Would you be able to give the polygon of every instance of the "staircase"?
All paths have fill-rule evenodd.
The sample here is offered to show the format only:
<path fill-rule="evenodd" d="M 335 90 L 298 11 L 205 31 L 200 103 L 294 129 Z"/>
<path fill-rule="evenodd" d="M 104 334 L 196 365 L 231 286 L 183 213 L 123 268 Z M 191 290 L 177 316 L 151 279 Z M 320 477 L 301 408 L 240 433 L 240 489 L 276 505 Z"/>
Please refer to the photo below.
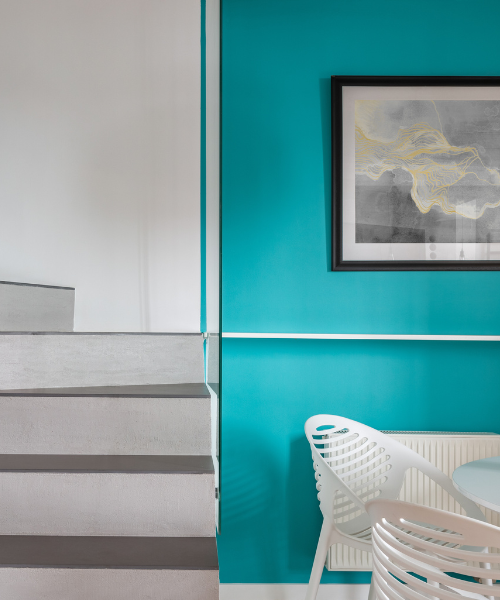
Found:
<path fill-rule="evenodd" d="M 211 442 L 210 394 L 205 384 L 202 334 L 125 334 L 73 332 L 74 290 L 0 282 L 0 517 L 0 598 L 15 600 L 218 600 L 218 564 L 215 537 L 215 494 Z"/>

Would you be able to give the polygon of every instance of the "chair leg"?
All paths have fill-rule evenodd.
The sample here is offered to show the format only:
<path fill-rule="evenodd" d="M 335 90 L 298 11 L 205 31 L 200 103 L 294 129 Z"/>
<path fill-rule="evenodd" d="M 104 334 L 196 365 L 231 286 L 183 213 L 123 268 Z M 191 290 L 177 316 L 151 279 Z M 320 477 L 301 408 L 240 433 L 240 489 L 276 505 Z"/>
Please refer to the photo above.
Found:
<path fill-rule="evenodd" d="M 318 590 L 328 550 L 331 544 L 331 539 L 333 527 L 328 519 L 324 518 L 315 556 L 306 596 L 306 600 L 315 600 Z"/>
<path fill-rule="evenodd" d="M 427 583 L 428 585 L 436 588 L 439 589 L 439 587 L 440 587 L 438 582 L 432 581 L 428 579 L 427 578 Z M 429 595 L 429 598 L 432 600 L 438 600 L 440 599 L 436 596 Z"/>
<path fill-rule="evenodd" d="M 495 581 L 497 580 L 489 579 L 479 579 L 475 578 L 476 580 L 484 585 L 488 585 L 490 586 L 497 582 Z M 489 563 L 480 563 L 480 567 L 484 569 L 491 569 L 491 564 Z M 488 597 L 491 598 L 493 597 Z"/>
<path fill-rule="evenodd" d="M 485 585 L 492 585 L 497 582 L 495 581 L 497 580 L 489 579 L 477 579 L 477 581 L 479 581 Z M 491 569 L 491 565 L 490 563 L 486 563 L 480 562 L 480 567 L 484 569 Z M 488 554 L 489 552 L 488 548 L 486 548 L 485 552 L 483 553 Z"/>
<path fill-rule="evenodd" d="M 372 574 L 372 579 L 370 585 L 369 591 L 368 600 L 375 600 L 376 596 L 375 588 L 373 579 L 373 575 Z"/>

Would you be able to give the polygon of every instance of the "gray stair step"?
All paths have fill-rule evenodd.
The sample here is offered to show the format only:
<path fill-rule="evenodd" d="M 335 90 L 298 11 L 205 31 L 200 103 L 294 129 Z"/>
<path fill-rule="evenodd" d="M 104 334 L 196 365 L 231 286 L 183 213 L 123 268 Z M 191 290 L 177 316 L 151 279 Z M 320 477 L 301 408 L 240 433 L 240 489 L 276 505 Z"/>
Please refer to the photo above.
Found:
<path fill-rule="evenodd" d="M 0 536 L 0 597 L 10 600 L 150 600 L 218 600 L 219 594 L 217 552 L 215 538 L 130 537 Z"/>
<path fill-rule="evenodd" d="M 213 474 L 214 470 L 212 456 L 177 455 L 173 456 L 163 455 L 156 456 L 142 455 L 131 456 L 121 455 L 81 455 L 1 454 L 0 459 L 0 472 L 74 473 L 152 473 L 171 474 L 175 473 L 188 474 Z"/>
<path fill-rule="evenodd" d="M 0 331 L 44 331 L 69 332 L 73 331 L 74 317 L 75 288 L 0 281 Z"/>
<path fill-rule="evenodd" d="M 183 383 L 179 384 L 164 384 L 116 386 L 99 386 L 52 388 L 19 389 L 5 390 L 0 388 L 0 396 L 46 397 L 108 397 L 131 398 L 210 398 L 210 393 L 207 387 L 204 383 Z"/>
<path fill-rule="evenodd" d="M 118 537 L 100 536 L 26 536 L 0 535 L 0 568 L 11 567 L 65 568 L 106 569 L 110 568 L 218 570 L 218 563 L 216 542 L 214 537 L 132 537 L 122 536 Z"/>
<path fill-rule="evenodd" d="M 166 454 L 207 455 L 211 453 L 211 403 L 209 391 L 204 383 L 122 386 L 5 390 L 0 390 L 0 454 L 102 454 L 148 455 Z"/>
<path fill-rule="evenodd" d="M 71 387 L 170 384 L 189 383 L 203 383 L 204 377 L 203 335 L 199 334 L 139 333 L 85 333 L 21 332 L 7 333 L 0 333 L 0 388 L 5 389 L 19 389 Z"/>
<path fill-rule="evenodd" d="M 17 535 L 56 535 L 85 536 L 89 535 L 207 537 L 214 536 L 214 472 L 211 456 L 102 456 L 0 455 L 0 534 Z"/>

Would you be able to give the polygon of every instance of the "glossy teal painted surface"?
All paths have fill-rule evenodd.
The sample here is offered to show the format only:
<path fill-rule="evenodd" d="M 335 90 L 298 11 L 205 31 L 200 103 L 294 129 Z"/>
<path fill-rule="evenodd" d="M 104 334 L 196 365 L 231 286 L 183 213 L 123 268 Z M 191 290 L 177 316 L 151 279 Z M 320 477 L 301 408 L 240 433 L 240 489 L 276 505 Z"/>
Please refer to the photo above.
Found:
<path fill-rule="evenodd" d="M 379 429 L 408 430 L 489 431 L 500 433 L 499 391 L 500 387 L 500 344 L 483 342 L 415 342 L 283 340 L 225 340 L 223 344 L 223 491 L 222 534 L 218 540 L 221 583 L 307 583 L 321 524 L 310 451 L 303 430 L 304 423 L 312 414 L 325 413 L 344 415 Z M 362 573 L 334 573 L 324 571 L 323 583 L 367 583 L 370 575 Z"/>
<path fill-rule="evenodd" d="M 330 112 L 329 79 L 332 74 L 429 75 L 499 75 L 497 22 L 500 16 L 500 3 L 495 1 L 423 0 L 415 4 L 392 0 L 376 3 L 360 0 L 222 0 L 222 47 L 223 327 L 224 331 L 450 334 L 500 334 L 500 272 L 331 273 L 330 269 Z M 320 525 L 310 454 L 303 433 L 304 421 L 318 412 L 339 413 L 383 429 L 500 430 L 500 343 L 225 340 L 223 344 L 222 501 L 222 534 L 218 540 L 222 583 L 307 583 Z M 324 573 L 323 582 L 368 582 L 367 574 Z"/>
<path fill-rule="evenodd" d="M 207 329 L 206 306 L 206 0 L 201 0 L 200 4 L 201 16 L 200 44 L 201 76 L 200 88 L 201 92 L 200 103 L 201 108 L 200 117 L 200 245 L 201 279 L 200 318 L 200 331 L 205 333 Z"/>
<path fill-rule="evenodd" d="M 500 15 L 500 4 L 495 0 L 478 0 L 473 6 L 465 1 L 421 0 L 416 4 L 392 0 L 376 3 L 360 0 L 223 0 L 223 115 L 223 156 L 224 330 L 246 331 L 370 333 L 499 334 L 500 272 L 330 273 L 330 108 L 329 77 L 334 74 L 397 75 L 499 75 L 497 22 Z"/>

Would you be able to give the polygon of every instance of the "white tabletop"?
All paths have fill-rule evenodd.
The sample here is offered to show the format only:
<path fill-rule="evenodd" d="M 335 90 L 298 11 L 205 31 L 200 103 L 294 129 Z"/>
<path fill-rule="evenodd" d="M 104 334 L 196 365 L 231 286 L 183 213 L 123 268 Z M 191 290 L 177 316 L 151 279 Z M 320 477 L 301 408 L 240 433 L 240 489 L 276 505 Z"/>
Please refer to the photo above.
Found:
<path fill-rule="evenodd" d="M 484 507 L 500 512 L 500 456 L 483 459 L 467 463 L 457 468 L 454 472 L 452 477 L 455 488 L 468 498 Z"/>

